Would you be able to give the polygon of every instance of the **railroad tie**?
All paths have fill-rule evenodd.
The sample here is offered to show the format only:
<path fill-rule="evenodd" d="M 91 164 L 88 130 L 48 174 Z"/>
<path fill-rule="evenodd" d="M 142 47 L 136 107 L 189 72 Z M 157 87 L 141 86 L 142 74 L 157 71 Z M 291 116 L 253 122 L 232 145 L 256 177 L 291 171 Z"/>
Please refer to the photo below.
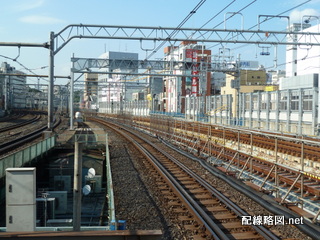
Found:
<path fill-rule="evenodd" d="M 237 217 L 235 214 L 227 212 L 227 213 L 214 214 L 214 218 L 218 220 L 234 219 L 238 218 Z"/>
<path fill-rule="evenodd" d="M 236 229 L 246 227 L 239 221 L 235 221 L 237 222 L 229 222 L 218 224 L 222 226 L 222 228 L 229 229 Z"/>
<path fill-rule="evenodd" d="M 210 212 L 221 212 L 230 211 L 228 209 L 222 206 L 221 206 L 217 205 L 219 206 L 207 207 L 207 210 Z"/>
<path fill-rule="evenodd" d="M 208 205 L 213 204 L 211 205 L 215 204 L 218 204 L 220 202 L 218 200 L 214 199 L 207 199 L 201 200 L 200 198 L 200 202 L 204 205 Z"/>
<path fill-rule="evenodd" d="M 243 232 L 239 233 L 233 233 L 229 235 L 233 237 L 230 237 L 230 239 L 236 239 L 240 240 L 241 239 L 245 240 L 252 239 L 261 239 L 261 236 L 258 235 L 254 232 Z"/>
<path fill-rule="evenodd" d="M 208 199 L 209 200 L 213 197 L 211 195 L 207 193 L 202 193 L 204 194 L 198 193 L 200 194 L 195 194 L 196 198 L 198 199 L 202 202 L 201 200 L 204 199 Z"/>

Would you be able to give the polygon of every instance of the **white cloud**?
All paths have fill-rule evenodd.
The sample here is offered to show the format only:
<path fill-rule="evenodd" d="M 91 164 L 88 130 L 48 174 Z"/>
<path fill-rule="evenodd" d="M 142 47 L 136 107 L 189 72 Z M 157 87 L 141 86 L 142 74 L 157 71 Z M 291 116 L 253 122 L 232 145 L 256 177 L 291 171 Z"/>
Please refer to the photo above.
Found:
<path fill-rule="evenodd" d="M 21 22 L 27 23 L 34 24 L 50 24 L 63 23 L 64 21 L 60 19 L 46 16 L 36 15 L 32 15 L 28 16 L 22 17 L 19 19 Z"/>
<path fill-rule="evenodd" d="M 315 16 L 319 17 L 319 15 L 320 15 L 318 11 L 314 9 L 306 9 L 301 11 L 295 10 L 290 13 L 290 22 L 293 23 L 301 23 L 303 16 L 303 20 L 305 20 L 307 19 L 306 16 Z M 313 18 L 310 20 L 314 20 L 316 18 Z"/>
<path fill-rule="evenodd" d="M 24 2 L 15 6 L 15 9 L 20 12 L 29 10 L 41 7 L 44 3 L 44 0 L 34 0 L 30 1 L 22 1 Z"/>

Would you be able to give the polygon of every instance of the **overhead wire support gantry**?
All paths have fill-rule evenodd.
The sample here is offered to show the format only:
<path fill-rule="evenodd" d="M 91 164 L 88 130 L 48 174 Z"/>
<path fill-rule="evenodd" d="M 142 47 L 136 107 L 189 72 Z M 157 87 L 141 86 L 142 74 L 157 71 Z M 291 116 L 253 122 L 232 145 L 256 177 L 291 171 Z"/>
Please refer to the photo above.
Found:
<path fill-rule="evenodd" d="M 261 30 L 215 29 L 193 28 L 160 27 L 144 26 L 127 26 L 105 25 L 73 24 L 67 26 L 57 33 L 50 32 L 49 41 L 41 44 L 13 43 L 0 42 L 0 46 L 33 47 L 41 47 L 49 49 L 49 67 L 48 116 L 48 129 L 52 129 L 53 123 L 53 94 L 54 72 L 54 56 L 67 44 L 73 39 L 79 39 L 83 38 L 90 39 L 105 39 L 151 41 L 171 41 L 175 42 L 184 41 L 196 41 L 216 43 L 232 43 L 259 44 L 282 45 L 302 46 L 305 45 L 310 47 L 315 46 L 320 46 L 320 32 L 298 32 L 289 30 L 287 31 L 271 31 Z M 297 39 L 294 41 L 291 39 Z"/>
<path fill-rule="evenodd" d="M 54 35 L 54 54 L 58 53 L 67 43 L 76 38 L 106 39 L 129 40 L 162 41 L 171 41 L 175 42 L 184 41 L 196 41 L 216 43 L 234 43 L 257 44 L 286 45 L 296 45 L 300 46 L 304 45 L 313 46 L 320 46 L 320 42 L 317 37 L 320 33 L 316 32 L 276 31 L 267 30 L 223 29 L 185 28 L 163 27 L 141 26 L 127 26 L 105 25 L 95 25 L 73 24 L 67 26 L 58 33 Z M 294 39 L 292 38 L 298 34 L 301 39 L 306 36 L 310 36 L 310 42 L 305 43 L 299 42 L 299 37 L 296 42 L 288 41 L 288 39 Z M 170 37 L 172 32 L 175 32 L 174 37 Z"/>
<path fill-rule="evenodd" d="M 169 74 L 166 72 L 173 68 L 177 69 L 192 70 L 194 63 L 190 62 L 182 61 L 174 61 L 170 62 L 161 60 L 148 60 L 118 59 L 92 58 L 78 58 L 74 57 L 70 59 L 73 64 L 72 72 L 77 73 L 102 73 L 104 74 L 115 73 L 111 71 L 106 73 L 105 68 L 122 69 L 129 69 L 133 70 L 138 69 L 157 70 L 161 72 L 147 73 L 132 73 L 124 72 L 126 73 L 117 72 L 117 74 L 134 75 L 157 76 L 182 76 L 181 74 Z M 191 77 L 195 75 L 188 74 L 184 74 L 183 76 Z M 212 68 L 207 66 L 210 70 Z"/>

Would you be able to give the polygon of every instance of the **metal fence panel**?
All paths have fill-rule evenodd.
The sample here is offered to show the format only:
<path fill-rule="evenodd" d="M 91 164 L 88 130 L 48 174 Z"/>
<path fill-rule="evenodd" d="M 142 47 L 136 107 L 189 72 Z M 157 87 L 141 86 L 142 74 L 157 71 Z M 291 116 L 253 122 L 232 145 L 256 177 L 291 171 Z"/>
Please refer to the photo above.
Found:
<path fill-rule="evenodd" d="M 1 159 L 0 160 L 0 177 L 1 177 L 5 176 L 5 172 L 6 168 L 16 167 L 20 167 L 24 165 L 26 163 L 39 156 L 50 149 L 55 146 L 55 136 L 54 136 L 40 142 L 25 148 L 20 151 L 7 156 Z"/>

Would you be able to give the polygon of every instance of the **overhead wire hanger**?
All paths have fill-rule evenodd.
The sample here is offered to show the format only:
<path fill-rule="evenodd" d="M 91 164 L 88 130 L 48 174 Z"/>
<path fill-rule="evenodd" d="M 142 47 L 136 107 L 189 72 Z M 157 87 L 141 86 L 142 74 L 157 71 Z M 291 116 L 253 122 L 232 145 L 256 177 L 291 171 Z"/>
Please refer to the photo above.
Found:
<path fill-rule="evenodd" d="M 145 51 L 146 52 L 146 56 L 145 60 L 147 60 L 148 55 L 148 51 L 153 51 L 156 47 L 156 40 L 152 41 L 154 42 L 154 44 L 153 48 L 144 48 L 142 45 L 142 39 L 140 39 L 140 46 L 141 50 Z"/>
<path fill-rule="evenodd" d="M 19 59 L 20 54 L 20 50 L 21 46 L 18 46 L 18 53 L 17 57 L 13 59 L 13 61 L 17 61 L 18 57 Z"/>

